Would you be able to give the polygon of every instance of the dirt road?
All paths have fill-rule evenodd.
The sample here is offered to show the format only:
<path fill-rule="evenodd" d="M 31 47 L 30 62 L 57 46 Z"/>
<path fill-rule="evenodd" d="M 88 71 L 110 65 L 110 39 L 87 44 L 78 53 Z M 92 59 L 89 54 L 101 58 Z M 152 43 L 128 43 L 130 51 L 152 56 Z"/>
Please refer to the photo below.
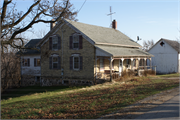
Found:
<path fill-rule="evenodd" d="M 177 87 L 170 90 L 162 91 L 162 92 L 148 97 L 140 101 L 135 104 L 128 106 L 121 110 L 115 112 L 108 115 L 105 115 L 98 119 L 179 119 L 179 87 Z"/>

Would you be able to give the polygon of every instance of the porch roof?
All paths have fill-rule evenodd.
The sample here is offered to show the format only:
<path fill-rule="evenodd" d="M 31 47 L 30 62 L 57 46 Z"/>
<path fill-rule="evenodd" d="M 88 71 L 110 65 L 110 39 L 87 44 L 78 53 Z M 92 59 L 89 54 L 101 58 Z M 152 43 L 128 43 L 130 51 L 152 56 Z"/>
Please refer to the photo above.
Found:
<path fill-rule="evenodd" d="M 149 53 L 142 50 L 138 48 L 131 48 L 125 47 L 113 46 L 97 45 L 96 44 L 96 48 L 100 49 L 102 51 L 107 54 L 110 54 L 107 56 L 111 55 L 109 56 L 118 57 L 130 57 L 128 56 L 132 57 L 130 56 L 135 57 L 155 57 L 151 54 L 149 54 Z"/>

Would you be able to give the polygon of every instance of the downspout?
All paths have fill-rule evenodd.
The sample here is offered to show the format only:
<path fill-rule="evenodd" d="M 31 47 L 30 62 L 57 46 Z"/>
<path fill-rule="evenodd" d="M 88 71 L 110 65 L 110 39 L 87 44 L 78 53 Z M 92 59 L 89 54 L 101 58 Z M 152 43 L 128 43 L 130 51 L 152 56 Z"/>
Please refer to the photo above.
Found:
<path fill-rule="evenodd" d="M 65 32 L 65 30 L 62 30 L 62 26 L 65 24 L 63 23 L 60 28 L 61 28 L 62 38 L 61 42 L 62 40 L 62 48 L 61 46 L 62 50 L 61 49 L 62 54 L 61 56 L 62 56 L 61 60 L 62 58 L 62 63 L 61 67 L 62 65 L 61 69 L 61 73 L 62 79 L 63 81 L 64 72 L 63 59 L 63 32 Z"/>

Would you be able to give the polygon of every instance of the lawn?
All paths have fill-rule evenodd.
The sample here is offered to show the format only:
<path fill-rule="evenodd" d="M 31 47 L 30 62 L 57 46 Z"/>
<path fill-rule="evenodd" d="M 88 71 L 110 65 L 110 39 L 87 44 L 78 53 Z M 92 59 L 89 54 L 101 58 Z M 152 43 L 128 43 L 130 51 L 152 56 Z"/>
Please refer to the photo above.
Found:
<path fill-rule="evenodd" d="M 94 118 L 98 118 L 102 115 L 107 114 L 120 109 L 126 106 L 134 103 L 141 99 L 153 94 L 159 93 L 161 91 L 173 88 L 179 86 L 179 79 L 175 79 L 171 80 L 169 79 L 163 80 L 163 77 L 159 76 L 152 79 L 154 77 L 143 77 L 132 79 L 127 80 L 123 82 L 121 81 L 96 85 L 92 86 L 88 86 L 76 88 L 61 88 L 54 90 L 48 90 L 47 86 L 45 92 L 43 87 L 41 87 L 42 91 L 35 93 L 35 91 L 31 92 L 27 90 L 28 92 L 22 95 L 24 96 L 7 98 L 1 101 L 1 118 L 6 119 L 16 118 L 17 119 L 71 119 L 75 118 L 78 119 L 85 118 L 83 119 Z M 174 77 L 174 75 L 166 75 L 166 77 Z"/>

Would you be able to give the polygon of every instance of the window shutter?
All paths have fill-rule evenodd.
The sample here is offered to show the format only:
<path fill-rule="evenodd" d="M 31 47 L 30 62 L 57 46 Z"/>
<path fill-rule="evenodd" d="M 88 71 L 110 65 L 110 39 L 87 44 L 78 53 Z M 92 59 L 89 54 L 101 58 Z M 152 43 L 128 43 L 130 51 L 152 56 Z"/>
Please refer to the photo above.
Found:
<path fill-rule="evenodd" d="M 58 69 L 62 68 L 61 67 L 61 57 L 58 56 Z"/>
<path fill-rule="evenodd" d="M 58 50 L 62 49 L 61 48 L 61 37 L 58 36 Z"/>
<path fill-rule="evenodd" d="M 73 49 L 72 48 L 73 36 L 70 36 L 69 39 L 69 49 Z"/>
<path fill-rule="evenodd" d="M 49 37 L 49 50 L 52 50 L 52 37 Z"/>
<path fill-rule="evenodd" d="M 49 69 L 52 69 L 52 57 L 49 57 Z"/>
<path fill-rule="evenodd" d="M 70 70 L 74 69 L 73 68 L 73 57 L 71 55 L 70 60 Z"/>
<path fill-rule="evenodd" d="M 36 58 L 34 58 L 34 66 L 38 66 L 36 64 Z"/>
<path fill-rule="evenodd" d="M 28 57 L 28 66 L 30 66 L 30 59 Z"/>
<path fill-rule="evenodd" d="M 83 68 L 83 58 L 84 57 L 80 56 L 80 70 L 84 69 Z"/>
<path fill-rule="evenodd" d="M 82 43 L 83 45 L 82 36 L 83 35 L 79 35 L 79 49 L 82 49 L 83 48 Z"/>

